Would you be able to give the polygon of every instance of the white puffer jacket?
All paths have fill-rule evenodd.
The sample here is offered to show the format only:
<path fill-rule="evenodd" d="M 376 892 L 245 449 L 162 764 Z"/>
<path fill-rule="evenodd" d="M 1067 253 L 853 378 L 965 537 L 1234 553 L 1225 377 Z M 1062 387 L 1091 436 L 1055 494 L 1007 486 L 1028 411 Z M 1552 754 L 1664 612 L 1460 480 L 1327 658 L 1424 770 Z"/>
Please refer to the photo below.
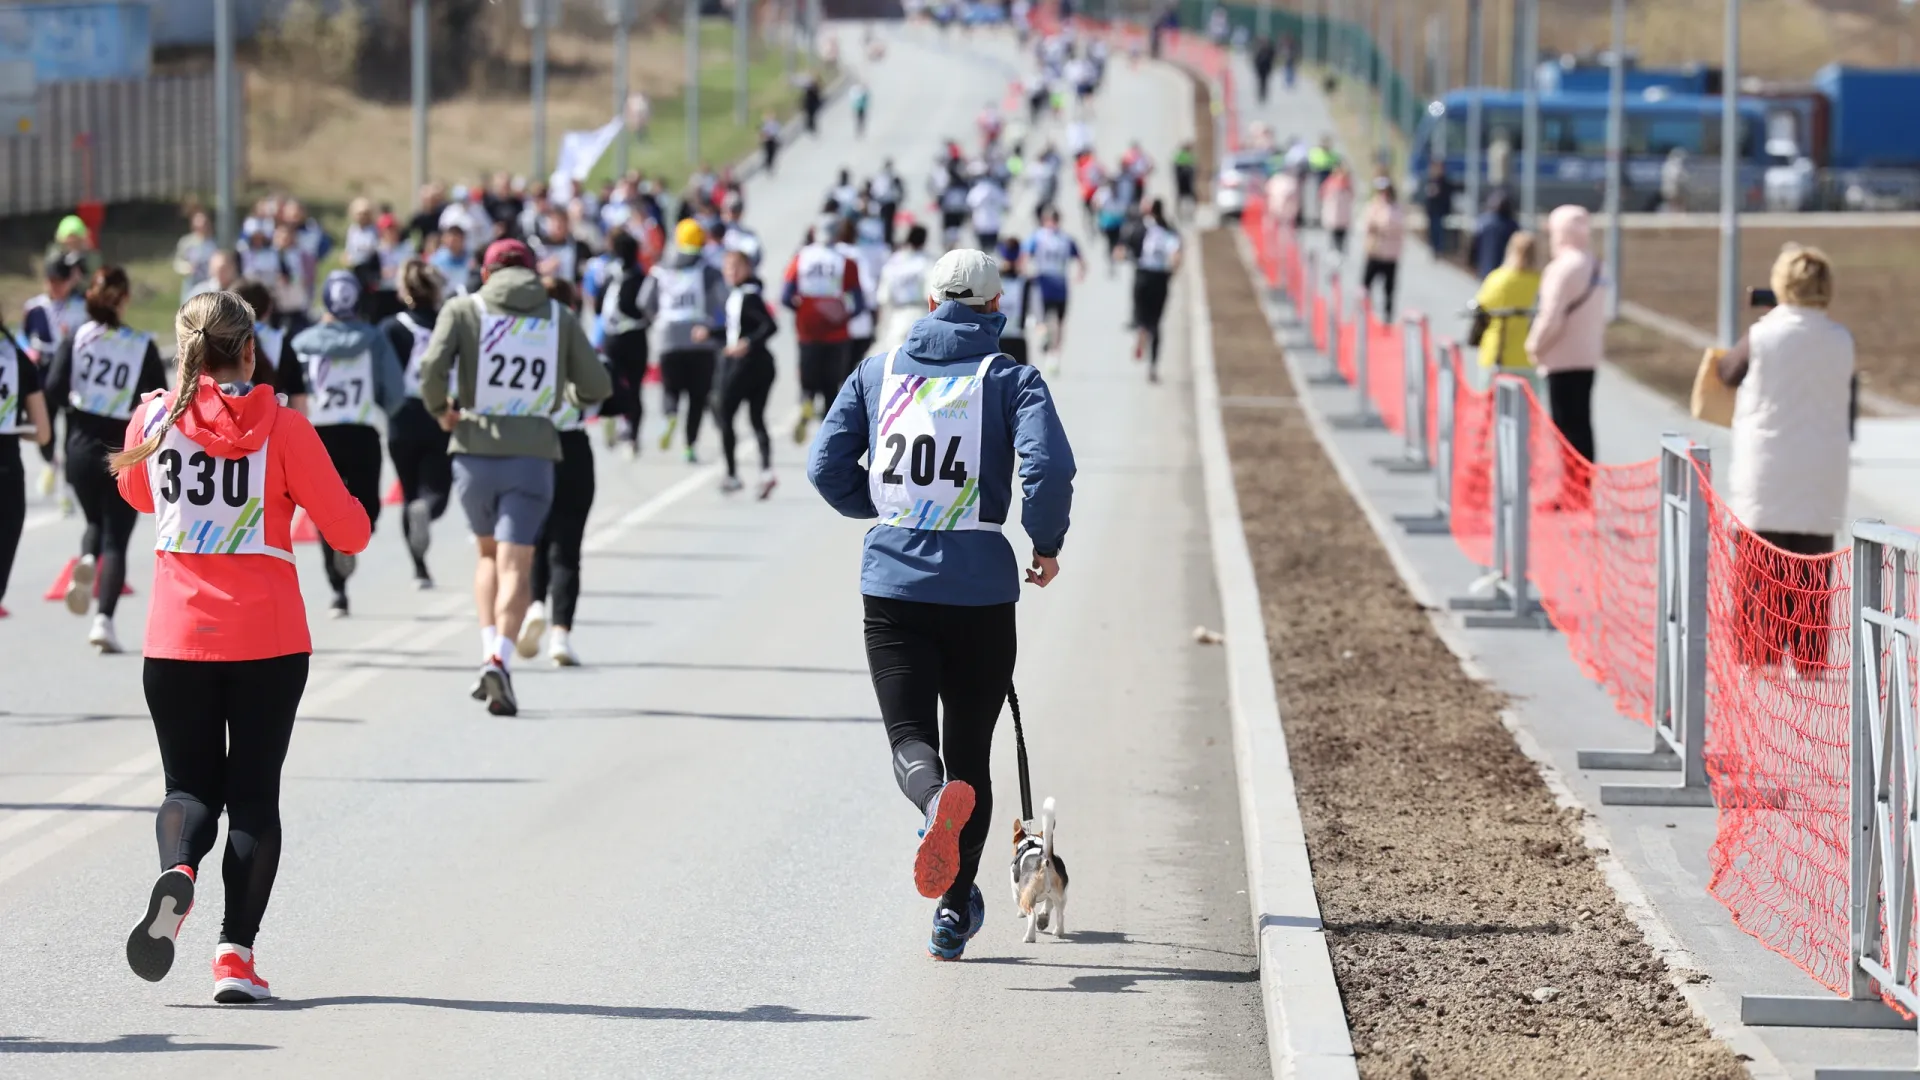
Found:
<path fill-rule="evenodd" d="M 1848 429 L 1850 387 L 1855 361 L 1851 333 L 1821 310 L 1783 305 L 1770 311 L 1753 325 L 1749 334 L 1751 356 L 1748 371 L 1737 390 L 1731 441 L 1732 458 L 1723 491 L 1729 508 L 1750 530 L 1830 535 L 1844 530 L 1849 489 L 1850 443 Z"/>

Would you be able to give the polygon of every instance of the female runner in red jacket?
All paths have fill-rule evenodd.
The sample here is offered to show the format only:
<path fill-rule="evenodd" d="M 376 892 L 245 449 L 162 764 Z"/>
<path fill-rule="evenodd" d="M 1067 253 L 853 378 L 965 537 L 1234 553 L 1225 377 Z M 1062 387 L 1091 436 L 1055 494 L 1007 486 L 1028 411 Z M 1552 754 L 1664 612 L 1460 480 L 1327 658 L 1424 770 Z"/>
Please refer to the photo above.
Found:
<path fill-rule="evenodd" d="M 234 293 L 212 292 L 190 298 L 177 314 L 178 392 L 152 395 L 133 414 L 122 451 L 111 459 L 121 494 L 133 508 L 156 516 L 156 570 L 145 641 L 144 686 L 164 765 L 166 793 L 156 824 L 162 872 L 126 948 L 130 966 L 140 977 L 157 982 L 169 971 L 179 930 L 192 903 L 197 867 L 214 846 L 222 807 L 228 813 L 229 835 L 222 866 L 226 911 L 214 962 L 215 1000 L 231 1004 L 268 998 L 268 983 L 255 972 L 252 948 L 277 870 L 281 839 L 278 803 L 281 770 L 306 680 L 311 643 L 291 547 L 290 524 L 295 506 L 303 507 L 330 546 L 348 554 L 364 550 L 372 532 L 365 510 L 348 492 L 309 421 L 279 401 L 270 386 L 252 386 L 256 347 L 251 309 Z"/>

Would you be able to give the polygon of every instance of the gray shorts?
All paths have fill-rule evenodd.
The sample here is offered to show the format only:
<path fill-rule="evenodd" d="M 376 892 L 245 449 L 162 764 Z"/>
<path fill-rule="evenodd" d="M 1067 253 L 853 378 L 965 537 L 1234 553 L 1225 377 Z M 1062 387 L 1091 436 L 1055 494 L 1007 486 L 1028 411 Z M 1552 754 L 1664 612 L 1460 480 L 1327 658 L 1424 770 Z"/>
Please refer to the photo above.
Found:
<path fill-rule="evenodd" d="M 547 517 L 554 495 L 554 461 L 536 457 L 491 457 L 457 454 L 451 458 L 455 492 L 475 536 L 490 536 L 498 542 L 534 546 Z"/>

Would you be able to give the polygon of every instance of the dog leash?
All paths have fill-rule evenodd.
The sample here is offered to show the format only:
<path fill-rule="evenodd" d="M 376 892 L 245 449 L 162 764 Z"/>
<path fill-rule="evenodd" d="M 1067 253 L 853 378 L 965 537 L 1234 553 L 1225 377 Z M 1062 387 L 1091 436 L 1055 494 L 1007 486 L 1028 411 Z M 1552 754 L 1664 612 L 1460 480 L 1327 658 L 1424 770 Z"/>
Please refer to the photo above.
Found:
<path fill-rule="evenodd" d="M 1033 819 L 1027 751 L 1023 731 L 1019 701 L 1016 690 L 1010 684 L 1007 696 L 1013 719 L 1015 735 L 1022 815 L 1022 821 L 1029 821 Z"/>

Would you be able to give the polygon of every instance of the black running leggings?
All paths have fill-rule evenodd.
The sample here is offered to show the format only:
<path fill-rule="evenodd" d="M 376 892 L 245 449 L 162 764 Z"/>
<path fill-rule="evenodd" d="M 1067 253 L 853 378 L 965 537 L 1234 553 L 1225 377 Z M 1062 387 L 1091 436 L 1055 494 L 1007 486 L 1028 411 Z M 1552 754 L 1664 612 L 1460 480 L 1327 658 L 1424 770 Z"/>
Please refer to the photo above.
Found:
<path fill-rule="evenodd" d="M 976 809 L 960 836 L 960 870 L 942 905 L 963 912 L 992 824 L 990 753 L 995 725 L 1010 689 L 1017 651 L 1015 603 L 970 608 L 865 596 L 865 645 L 872 679 L 892 752 L 896 782 L 921 813 L 943 780 L 962 780 L 977 791 Z"/>
<path fill-rule="evenodd" d="M 122 497 L 107 464 L 108 450 L 105 445 L 83 434 L 75 434 L 67 443 L 66 476 L 87 522 L 80 553 L 96 557 L 96 611 L 111 619 L 116 611 L 125 580 L 127 546 L 139 514 Z"/>
<path fill-rule="evenodd" d="M 26 479 L 19 452 L 19 437 L 14 435 L 0 435 L 0 601 L 4 601 L 13 563 L 24 527 L 26 508 Z"/>
<path fill-rule="evenodd" d="M 1149 333 L 1149 360 L 1151 365 L 1157 365 L 1161 343 L 1160 326 L 1168 300 L 1171 275 L 1168 271 L 1137 269 L 1134 277 L 1132 294 L 1134 326 Z"/>
<path fill-rule="evenodd" d="M 308 673 L 309 655 L 302 653 L 261 660 L 209 662 L 146 658 L 142 679 L 163 762 L 167 792 L 155 822 L 161 870 L 184 864 L 196 869 L 215 844 L 221 811 L 228 813 L 228 840 L 221 868 L 227 908 L 219 940 L 251 949 L 272 889 L 282 846 L 279 798 L 281 772 Z"/>
<path fill-rule="evenodd" d="M 695 447 L 712 389 L 715 372 L 715 353 L 709 349 L 685 349 L 663 352 L 660 361 L 664 416 L 670 419 L 677 414 L 683 395 L 687 400 L 687 416 L 683 430 L 684 446 Z"/>
<path fill-rule="evenodd" d="M 637 443 L 643 414 L 643 387 L 649 361 L 649 344 L 646 330 L 636 330 L 610 336 L 607 340 L 605 351 L 611 367 L 614 385 L 613 397 L 602 407 L 602 416 L 616 416 L 623 421 L 620 434 L 625 441 Z"/>
<path fill-rule="evenodd" d="M 371 525 L 377 525 L 380 508 L 380 482 L 383 460 L 379 431 L 372 426 L 354 423 L 319 426 L 316 430 L 348 492 L 362 503 Z M 337 596 L 345 596 L 346 579 L 335 572 L 332 559 L 328 557 L 322 559 L 328 582 Z M 329 554 L 333 551 L 322 538 L 320 543 L 323 553 Z"/>
<path fill-rule="evenodd" d="M 387 445 L 401 488 L 404 503 L 410 504 L 417 499 L 425 502 L 431 520 L 438 520 L 447 509 L 452 485 L 451 460 L 447 450 L 449 436 L 443 432 L 438 439 L 390 439 Z M 403 531 L 410 541 L 412 527 L 409 517 L 403 514 L 401 519 Z M 416 560 L 415 573 L 424 575 L 427 569 L 420 560 Z"/>
<path fill-rule="evenodd" d="M 536 542 L 531 573 L 531 596 L 550 603 L 550 620 L 553 626 L 571 629 L 579 594 L 583 538 L 597 488 L 590 438 L 585 430 L 560 431 L 563 459 L 555 464 L 554 499 Z"/>
<path fill-rule="evenodd" d="M 771 439 L 765 422 L 765 412 L 775 373 L 768 357 L 750 355 L 742 358 L 724 358 L 721 384 L 715 409 L 715 418 L 719 427 L 727 472 L 730 477 L 737 477 L 735 416 L 741 405 L 745 405 L 757 445 L 763 470 L 771 469 Z"/>

